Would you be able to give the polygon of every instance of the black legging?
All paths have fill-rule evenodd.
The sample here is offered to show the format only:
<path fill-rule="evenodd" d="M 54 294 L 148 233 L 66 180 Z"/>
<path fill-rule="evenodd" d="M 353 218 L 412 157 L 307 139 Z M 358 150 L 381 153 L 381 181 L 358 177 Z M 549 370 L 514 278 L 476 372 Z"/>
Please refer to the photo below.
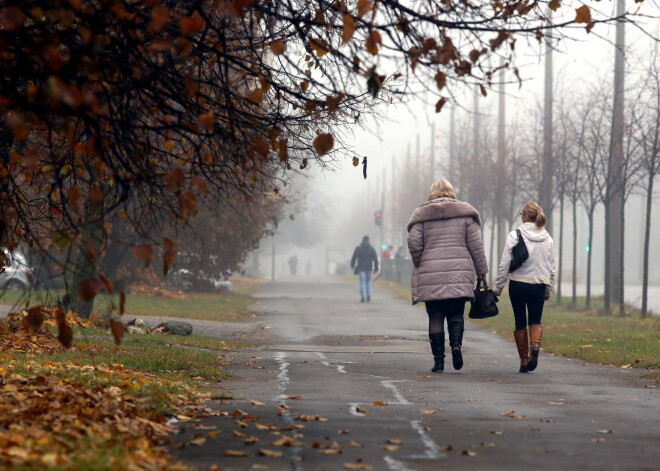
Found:
<path fill-rule="evenodd" d="M 513 310 L 515 319 L 515 329 L 520 330 L 525 329 L 527 325 L 540 324 L 545 300 L 545 284 L 536 284 L 510 280 L 509 283 L 509 295 Z"/>
<path fill-rule="evenodd" d="M 447 323 L 455 321 L 463 322 L 464 318 L 465 298 L 454 298 L 442 300 L 424 302 L 429 319 L 429 334 L 440 333 L 444 332 L 444 326 L 445 318 L 447 319 Z"/>

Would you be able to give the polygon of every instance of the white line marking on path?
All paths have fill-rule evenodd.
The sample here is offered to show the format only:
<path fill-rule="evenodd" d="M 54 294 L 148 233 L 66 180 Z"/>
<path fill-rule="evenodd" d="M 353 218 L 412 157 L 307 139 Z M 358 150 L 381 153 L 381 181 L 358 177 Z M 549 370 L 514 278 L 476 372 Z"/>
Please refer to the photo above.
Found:
<path fill-rule="evenodd" d="M 329 360 L 324 353 L 320 352 L 315 352 L 318 357 L 322 359 L 322 364 L 326 366 L 331 366 L 337 368 L 338 373 L 346 373 L 344 366 L 338 364 L 336 363 L 351 364 L 356 363 L 351 361 L 343 361 L 333 360 Z"/>
<path fill-rule="evenodd" d="M 387 456 L 384 456 L 384 460 L 386 463 L 389 469 L 393 471 L 416 471 L 411 468 L 409 468 L 402 462 L 394 459 L 389 456 L 385 455 Z"/>
<path fill-rule="evenodd" d="M 413 456 L 413 458 L 425 458 L 432 459 L 445 458 L 446 454 L 442 453 L 439 447 L 422 427 L 421 420 L 415 420 L 411 422 L 412 428 L 418 432 L 424 445 L 426 449 L 425 455 L 417 456 Z"/>
<path fill-rule="evenodd" d="M 290 363 L 286 361 L 287 353 L 283 352 L 277 352 L 274 356 L 275 361 L 279 364 L 278 384 L 277 388 L 278 396 L 272 399 L 281 405 L 286 406 L 286 392 L 290 382 L 290 379 L 288 375 L 288 368 Z M 286 455 L 294 471 L 303 471 L 303 468 L 299 460 L 303 447 L 295 447 Z M 287 426 L 293 426 L 293 420 L 288 409 L 285 409 L 282 413 L 282 418 Z"/>
<path fill-rule="evenodd" d="M 406 382 L 403 380 L 384 380 L 380 382 L 383 386 L 391 390 L 398 402 L 392 402 L 388 404 L 393 405 L 409 405 L 412 403 L 406 400 L 398 389 L 393 383 L 398 382 Z"/>

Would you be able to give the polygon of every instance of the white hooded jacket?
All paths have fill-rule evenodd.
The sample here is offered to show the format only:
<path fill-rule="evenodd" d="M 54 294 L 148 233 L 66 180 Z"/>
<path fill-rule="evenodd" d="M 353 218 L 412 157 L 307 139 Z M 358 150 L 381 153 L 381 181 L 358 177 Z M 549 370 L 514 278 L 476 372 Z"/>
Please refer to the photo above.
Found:
<path fill-rule="evenodd" d="M 517 269 L 509 274 L 512 248 L 519 242 L 516 230 L 509 232 L 498 270 L 496 285 L 496 291 L 501 292 L 508 279 L 533 284 L 544 284 L 546 296 L 550 295 L 554 283 L 555 271 L 555 260 L 553 250 L 553 240 L 545 228 L 538 228 L 534 222 L 526 222 L 519 227 L 530 257 Z"/>

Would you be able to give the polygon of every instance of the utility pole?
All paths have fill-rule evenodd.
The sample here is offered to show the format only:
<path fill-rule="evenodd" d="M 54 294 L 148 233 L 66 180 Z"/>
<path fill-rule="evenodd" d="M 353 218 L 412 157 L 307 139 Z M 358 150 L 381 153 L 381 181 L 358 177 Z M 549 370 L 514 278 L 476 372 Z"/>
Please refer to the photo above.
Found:
<path fill-rule="evenodd" d="M 455 159 L 456 141 L 455 132 L 455 106 L 450 107 L 450 127 L 449 134 L 450 132 L 449 141 L 449 159 L 448 166 L 450 178 L 454 179 L 456 178 L 455 171 L 456 162 Z"/>
<path fill-rule="evenodd" d="M 546 229 L 552 234 L 553 179 L 553 151 L 552 147 L 553 137 L 553 56 L 552 45 L 549 38 L 545 37 L 545 42 L 546 51 L 545 60 L 545 79 L 544 102 L 543 137 L 542 172 L 539 199 L 542 208 L 547 217 Z M 548 9 L 548 22 L 552 21 L 552 10 Z"/>
<path fill-rule="evenodd" d="M 606 215 L 606 248 L 605 259 L 606 263 L 605 290 L 605 309 L 609 310 L 610 299 L 619 304 L 623 304 L 623 274 L 624 270 L 623 261 L 619 255 L 624 235 L 620 218 L 623 213 L 624 200 L 623 175 L 624 160 L 623 145 L 624 123 L 624 93 L 625 71 L 625 24 L 624 20 L 618 20 L 616 26 L 613 111 L 610 148 L 610 156 L 608 164 L 608 175 Z M 617 0 L 617 17 L 622 17 L 625 13 L 625 0 Z"/>

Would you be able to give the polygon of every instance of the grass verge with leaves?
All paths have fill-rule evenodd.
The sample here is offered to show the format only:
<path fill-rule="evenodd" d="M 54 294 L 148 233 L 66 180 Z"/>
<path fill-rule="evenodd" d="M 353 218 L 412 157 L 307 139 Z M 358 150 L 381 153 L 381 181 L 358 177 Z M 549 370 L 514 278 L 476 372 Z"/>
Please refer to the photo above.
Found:
<path fill-rule="evenodd" d="M 627 368 L 644 368 L 650 371 L 643 376 L 660 380 L 660 320 L 657 316 L 644 319 L 640 318 L 639 309 L 626 305 L 625 316 L 608 315 L 603 314 L 602 300 L 595 299 L 589 310 L 557 303 L 552 299 L 545 304 L 543 318 L 544 330 L 543 349 L 553 353 L 590 362 Z M 500 299 L 499 306 L 500 314 L 493 318 L 472 321 L 477 325 L 513 341 L 514 320 L 510 302 L 506 293 Z M 392 291 L 404 299 L 410 299 L 410 288 L 396 283 L 380 280 L 376 284 Z M 578 299 L 578 306 L 584 304 L 584 299 Z"/>

